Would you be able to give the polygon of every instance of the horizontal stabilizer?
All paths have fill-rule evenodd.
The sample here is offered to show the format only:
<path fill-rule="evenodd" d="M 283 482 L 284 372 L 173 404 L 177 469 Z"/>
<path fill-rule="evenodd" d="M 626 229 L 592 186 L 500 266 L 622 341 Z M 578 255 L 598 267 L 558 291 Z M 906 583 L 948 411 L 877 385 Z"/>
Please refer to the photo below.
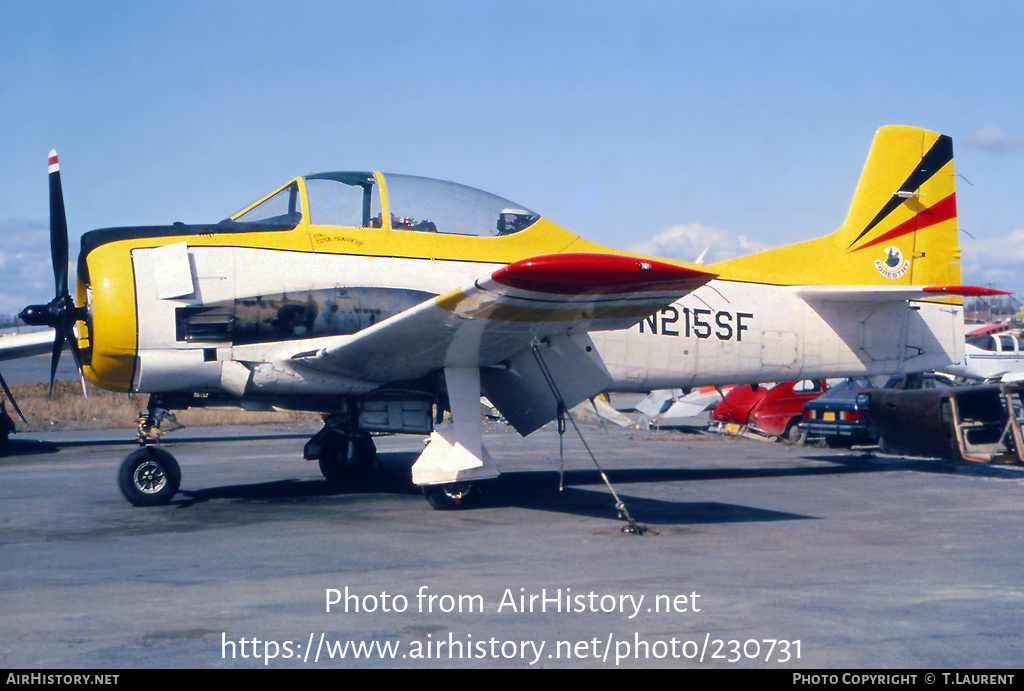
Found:
<path fill-rule="evenodd" d="M 945 297 L 978 297 L 1011 294 L 1007 291 L 976 286 L 956 285 L 928 286 L 908 286 L 802 286 L 796 288 L 796 293 L 805 299 L 812 300 L 843 302 L 878 302 L 937 299 Z"/>

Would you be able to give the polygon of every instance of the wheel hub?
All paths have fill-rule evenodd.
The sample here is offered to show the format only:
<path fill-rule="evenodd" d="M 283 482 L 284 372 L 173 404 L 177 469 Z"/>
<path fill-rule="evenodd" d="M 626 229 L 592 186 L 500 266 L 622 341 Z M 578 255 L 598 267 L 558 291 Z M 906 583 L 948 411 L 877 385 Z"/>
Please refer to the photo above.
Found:
<path fill-rule="evenodd" d="M 134 474 L 134 483 L 139 490 L 147 494 L 154 494 L 160 491 L 167 483 L 167 479 L 160 465 L 154 462 L 147 462 L 140 465 L 136 470 Z"/>
<path fill-rule="evenodd" d="M 461 503 L 462 500 L 469 495 L 472 487 L 470 483 L 463 482 L 459 483 L 453 483 L 447 484 L 442 487 L 442 490 L 447 497 L 456 503 Z"/>

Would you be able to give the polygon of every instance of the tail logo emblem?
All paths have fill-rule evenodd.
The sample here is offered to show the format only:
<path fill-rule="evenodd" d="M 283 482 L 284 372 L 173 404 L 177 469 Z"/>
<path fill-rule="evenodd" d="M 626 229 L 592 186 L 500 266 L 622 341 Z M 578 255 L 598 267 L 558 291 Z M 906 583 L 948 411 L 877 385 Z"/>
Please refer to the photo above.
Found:
<path fill-rule="evenodd" d="M 894 246 L 890 246 L 885 249 L 885 259 L 875 260 L 875 266 L 881 275 L 887 278 L 895 280 L 903 276 L 910 269 L 910 261 L 904 257 L 900 249 Z"/>

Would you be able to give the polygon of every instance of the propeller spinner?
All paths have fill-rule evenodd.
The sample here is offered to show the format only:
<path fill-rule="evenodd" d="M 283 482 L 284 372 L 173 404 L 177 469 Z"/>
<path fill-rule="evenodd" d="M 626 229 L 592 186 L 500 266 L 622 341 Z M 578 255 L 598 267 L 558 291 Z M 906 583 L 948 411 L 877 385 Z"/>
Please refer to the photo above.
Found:
<path fill-rule="evenodd" d="M 73 331 L 76 321 L 86 318 L 82 310 L 76 307 L 68 289 L 68 271 L 69 245 L 67 225 L 57 153 L 52 149 L 49 155 L 50 242 L 55 284 L 55 298 L 47 304 L 27 306 L 19 315 L 22 321 L 29 325 L 51 327 L 56 331 L 51 361 L 50 395 L 52 390 L 61 353 L 66 342 L 80 370 L 81 360 L 76 338 Z"/>

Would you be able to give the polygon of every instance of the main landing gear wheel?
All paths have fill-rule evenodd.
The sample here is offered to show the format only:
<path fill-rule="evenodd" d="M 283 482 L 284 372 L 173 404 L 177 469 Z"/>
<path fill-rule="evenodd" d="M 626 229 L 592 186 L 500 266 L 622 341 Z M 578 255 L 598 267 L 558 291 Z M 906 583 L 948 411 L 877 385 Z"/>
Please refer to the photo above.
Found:
<path fill-rule="evenodd" d="M 362 432 L 355 435 L 352 440 L 351 458 L 349 458 L 349 438 L 342 435 L 332 435 L 332 439 L 324 447 L 318 460 L 318 464 L 321 472 L 327 481 L 333 484 L 340 484 L 364 478 L 369 474 L 376 459 L 376 449 L 373 439 L 368 433 Z"/>
<path fill-rule="evenodd" d="M 181 474 L 179 465 L 172 455 L 159 447 L 145 446 L 130 454 L 121 464 L 118 475 L 118 482 L 121 492 L 130 503 L 137 506 L 154 506 L 169 503 L 180 487 Z"/>
<path fill-rule="evenodd" d="M 440 510 L 453 510 L 465 508 L 472 505 L 479 497 L 480 491 L 472 482 L 458 482 L 438 485 L 423 485 L 424 496 L 433 508 Z"/>

